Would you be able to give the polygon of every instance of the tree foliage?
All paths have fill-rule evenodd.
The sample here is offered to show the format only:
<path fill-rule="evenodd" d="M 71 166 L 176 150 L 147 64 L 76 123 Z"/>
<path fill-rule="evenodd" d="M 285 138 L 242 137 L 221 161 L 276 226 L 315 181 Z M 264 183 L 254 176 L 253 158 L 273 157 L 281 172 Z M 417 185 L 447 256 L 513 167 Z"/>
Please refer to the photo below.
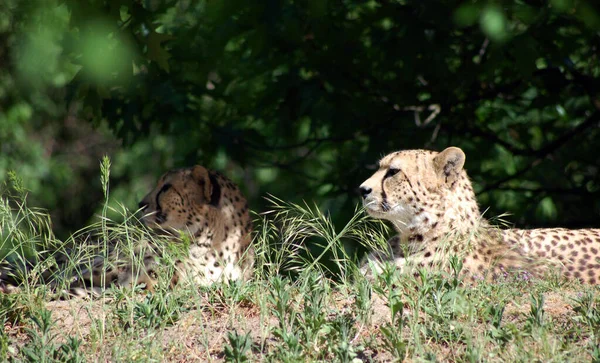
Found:
<path fill-rule="evenodd" d="M 237 0 L 208 1 L 176 0 L 6 0 L 0 7 L 0 119 L 0 177 L 15 168 L 46 208 L 58 210 L 64 228 L 77 227 L 64 213 L 89 218 L 94 200 L 100 200 L 99 182 L 89 183 L 101 152 L 113 156 L 115 184 L 112 197 L 133 208 L 153 179 L 167 168 L 198 163 L 220 169 L 244 186 L 256 211 L 264 210 L 266 192 L 287 200 L 314 200 L 340 220 L 349 217 L 358 201 L 355 189 L 368 176 L 381 156 L 396 149 L 462 147 L 467 153 L 467 168 L 474 181 L 482 206 L 491 206 L 490 216 L 509 211 L 518 217 L 512 220 L 527 225 L 597 226 L 600 210 L 599 177 L 600 68 L 598 61 L 600 41 L 600 7 L 592 0 L 522 0 L 506 1 L 412 0 L 370 1 L 292 0 L 253 2 Z M 48 155 L 48 143 L 57 144 L 58 155 Z M 78 144 L 77 156 L 67 154 Z"/>

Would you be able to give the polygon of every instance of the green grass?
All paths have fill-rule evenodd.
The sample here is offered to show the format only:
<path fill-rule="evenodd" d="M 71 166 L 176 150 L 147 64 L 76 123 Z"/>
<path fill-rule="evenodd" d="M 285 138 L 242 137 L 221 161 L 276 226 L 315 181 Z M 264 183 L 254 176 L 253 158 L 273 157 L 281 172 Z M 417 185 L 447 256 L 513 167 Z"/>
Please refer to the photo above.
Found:
<path fill-rule="evenodd" d="M 389 232 L 381 223 L 373 221 L 357 210 L 353 219 L 344 226 L 334 226 L 326 214 L 315 207 L 287 203 L 272 197 L 272 211 L 256 216 L 254 244 L 257 258 L 254 278 L 248 282 L 236 282 L 201 288 L 183 282 L 170 290 L 167 277 L 152 294 L 138 289 L 112 288 L 99 298 L 51 301 L 51 289 L 40 282 L 50 280 L 59 290 L 64 273 L 44 274 L 44 270 L 56 264 L 56 250 L 69 256 L 63 266 L 76 273 L 92 254 L 101 254 L 105 245 L 116 242 L 134 262 L 138 241 L 143 240 L 163 251 L 162 262 L 167 268 L 182 248 L 171 248 L 169 241 L 152 236 L 125 207 L 120 211 L 124 221 L 117 223 L 104 218 L 97 224 L 80 231 L 67 241 L 59 241 L 52 235 L 47 214 L 27 207 L 25 194 L 19 191 L 17 182 L 17 193 L 3 195 L 0 219 L 2 230 L 2 251 L 5 261 L 20 262 L 23 285 L 18 293 L 0 295 L 0 319 L 4 328 L 0 334 L 0 361 L 115 361 L 284 361 L 363 362 L 374 361 L 600 361 L 600 292 L 598 288 L 560 280 L 506 280 L 495 283 L 463 284 L 459 276 L 461 265 L 457 260 L 450 260 L 450 272 L 420 271 L 417 276 L 402 274 L 390 266 L 372 280 L 359 274 L 357 251 L 382 247 Z M 104 181 L 108 197 L 107 177 Z"/>

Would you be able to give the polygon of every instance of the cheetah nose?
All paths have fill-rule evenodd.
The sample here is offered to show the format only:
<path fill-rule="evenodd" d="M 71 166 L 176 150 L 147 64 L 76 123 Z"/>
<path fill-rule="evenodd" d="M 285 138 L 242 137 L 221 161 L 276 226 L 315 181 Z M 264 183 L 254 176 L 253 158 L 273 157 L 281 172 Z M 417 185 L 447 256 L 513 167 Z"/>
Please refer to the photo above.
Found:
<path fill-rule="evenodd" d="M 139 201 L 138 208 L 143 211 L 144 210 L 148 207 L 148 203 L 143 201 L 141 201 L 140 203 Z"/>
<path fill-rule="evenodd" d="M 360 193 L 363 198 L 366 198 L 372 191 L 372 189 L 367 187 L 361 186 L 359 189 Z"/>

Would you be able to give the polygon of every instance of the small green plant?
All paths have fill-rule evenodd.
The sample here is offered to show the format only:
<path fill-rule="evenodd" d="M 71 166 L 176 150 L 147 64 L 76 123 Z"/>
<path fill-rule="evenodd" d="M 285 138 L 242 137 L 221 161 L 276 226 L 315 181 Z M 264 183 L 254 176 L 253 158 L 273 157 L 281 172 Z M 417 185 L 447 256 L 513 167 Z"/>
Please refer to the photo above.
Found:
<path fill-rule="evenodd" d="M 110 193 L 109 188 L 110 166 L 111 164 L 110 159 L 106 154 L 102 159 L 100 166 L 101 170 L 101 174 L 100 178 L 104 196 L 104 202 L 102 210 L 101 219 L 101 233 L 102 251 L 109 252 L 109 234 L 107 220 L 107 213 L 109 206 L 109 197 Z M 105 280 L 106 272 L 108 265 L 103 263 L 102 280 L 101 285 L 105 286 L 106 282 Z"/>
<path fill-rule="evenodd" d="M 225 360 L 228 362 L 246 362 L 250 360 L 248 356 L 251 350 L 252 344 L 252 340 L 249 332 L 243 334 L 239 334 L 236 330 L 227 332 L 227 338 L 228 344 L 225 345 L 224 350 Z"/>
<path fill-rule="evenodd" d="M 573 308 L 577 315 L 574 318 L 575 321 L 583 324 L 589 329 L 590 339 L 589 345 L 590 347 L 590 354 L 593 362 L 600 362 L 600 299 L 598 299 L 597 295 L 590 291 L 587 291 L 574 301 L 576 305 Z"/>
<path fill-rule="evenodd" d="M 386 322 L 380 329 L 383 339 L 383 346 L 398 360 L 404 360 L 407 349 L 407 343 L 402 335 L 402 331 L 406 323 L 406 319 L 403 314 L 404 310 L 404 302 L 402 299 L 402 295 L 398 286 L 400 283 L 400 279 L 398 275 L 398 270 L 392 263 L 386 263 L 381 266 L 382 268 L 373 287 L 374 291 L 383 297 L 390 310 L 390 322 Z"/>
<path fill-rule="evenodd" d="M 81 342 L 77 338 L 67 337 L 67 342 L 59 345 L 54 343 L 58 335 L 51 333 L 51 329 L 55 324 L 51 316 L 51 310 L 43 309 L 37 313 L 31 316 L 31 320 L 34 324 L 34 328 L 25 328 L 30 341 L 21 348 L 21 355 L 25 361 L 34 362 L 68 362 L 77 363 L 85 361 L 80 351 Z"/>
<path fill-rule="evenodd" d="M 291 287 L 288 279 L 283 279 L 275 276 L 272 280 L 272 286 L 273 290 L 270 292 L 269 299 L 270 303 L 273 305 L 275 317 L 277 318 L 278 324 L 276 331 L 278 335 L 285 335 L 288 331 L 288 324 L 293 321 L 296 313 L 294 309 L 291 293 Z"/>
<path fill-rule="evenodd" d="M 421 310 L 426 314 L 427 318 L 425 328 L 428 337 L 439 342 L 465 342 L 465 333 L 463 325 L 460 320 L 469 310 L 469 304 L 464 290 L 461 286 L 461 281 L 458 274 L 462 268 L 462 263 L 455 257 L 450 257 L 450 265 L 453 272 L 451 276 L 447 276 L 444 272 L 431 272 L 421 269 L 419 273 L 421 284 L 419 292 L 419 305 Z"/>
<path fill-rule="evenodd" d="M 451 270 L 451 277 L 449 282 L 452 289 L 457 289 L 459 286 L 462 280 L 460 277 L 460 274 L 463 268 L 463 262 L 460 257 L 455 255 L 450 255 L 449 262 Z"/>
<path fill-rule="evenodd" d="M 31 340 L 27 345 L 23 347 L 22 352 L 30 361 L 43 361 L 54 358 L 56 352 L 56 348 L 52 343 L 55 337 L 49 333 L 53 323 L 51 316 L 51 311 L 44 309 L 37 314 L 33 314 L 30 318 L 34 324 L 34 328 L 26 328 L 27 334 Z"/>
<path fill-rule="evenodd" d="M 59 352 L 59 361 L 70 363 L 78 363 L 86 361 L 82 353 L 80 348 L 82 342 L 78 338 L 74 337 L 67 337 L 67 342 L 60 345 L 61 354 Z"/>
<path fill-rule="evenodd" d="M 181 295 L 176 295 L 170 292 L 160 290 L 153 293 L 149 293 L 142 302 L 136 301 L 131 301 L 126 298 L 120 298 L 115 311 L 115 315 L 122 325 L 127 329 L 138 327 L 145 329 L 153 329 L 172 325 L 178 320 L 183 312 L 187 310 Z M 120 296 L 127 296 L 121 292 Z"/>
<path fill-rule="evenodd" d="M 536 328 L 542 328 L 544 325 L 544 314 L 545 316 L 544 307 L 544 301 L 545 303 L 544 295 L 540 293 L 536 295 L 531 294 L 530 305 L 530 311 L 526 321 L 526 325 L 530 331 Z"/>
<path fill-rule="evenodd" d="M 296 316 L 298 329 L 301 333 L 303 343 L 317 351 L 324 338 L 329 329 L 327 324 L 326 307 L 327 297 L 330 293 L 329 284 L 324 278 L 320 278 L 319 274 L 312 271 L 301 275 L 301 279 L 305 280 L 303 291 L 304 291 L 303 310 Z"/>
<path fill-rule="evenodd" d="M 377 274 L 372 286 L 373 290 L 380 295 L 390 301 L 391 296 L 394 292 L 393 291 L 394 286 L 398 284 L 399 278 L 398 273 L 398 269 L 391 263 L 383 263 L 381 266 L 381 271 Z"/>
<path fill-rule="evenodd" d="M 14 325 L 19 325 L 25 321 L 27 317 L 30 312 L 30 306 L 27 305 L 26 297 L 22 294 L 6 294 L 0 293 L 0 319 L 5 322 Z"/>
<path fill-rule="evenodd" d="M 12 171 L 8 173 L 9 181 L 0 185 L 0 280 L 28 288 L 44 280 L 36 266 L 44 259 L 44 252 L 52 249 L 56 241 L 51 228 L 52 223 L 48 214 L 42 209 L 29 207 L 27 203 L 27 191 L 24 187 L 22 180 Z"/>
<path fill-rule="evenodd" d="M 216 283 L 203 289 L 208 293 L 211 303 L 221 306 L 226 306 L 230 308 L 233 308 L 238 305 L 244 303 L 249 303 L 251 299 L 252 285 L 239 280 L 223 283 Z"/>
<path fill-rule="evenodd" d="M 12 353 L 10 348 L 9 347 L 10 339 L 8 335 L 6 333 L 4 329 L 0 329 L 0 360 L 3 361 L 7 361 L 9 353 Z M 0 317 L 0 323 L 2 327 L 6 326 L 7 322 L 5 317 Z"/>
<path fill-rule="evenodd" d="M 354 303 L 356 313 L 359 321 L 363 324 L 369 324 L 372 313 L 371 307 L 372 305 L 372 286 L 370 282 L 366 279 L 361 277 L 357 277 L 353 286 L 354 290 L 355 304 Z"/>
<path fill-rule="evenodd" d="M 384 324 L 380 329 L 383 336 L 383 343 L 386 348 L 397 360 L 401 361 L 405 358 L 407 350 L 407 343 L 402 335 L 402 331 L 405 324 L 405 319 L 403 315 L 403 308 L 404 304 L 399 294 L 391 293 L 387 305 L 389 306 L 391 313 L 391 323 Z"/>
<path fill-rule="evenodd" d="M 340 363 L 352 362 L 357 357 L 359 352 L 363 350 L 363 347 L 354 345 L 352 341 L 355 332 L 354 323 L 354 319 L 353 319 L 347 315 L 338 315 L 331 323 L 330 333 L 327 339 L 332 342 L 336 342 L 333 346 L 333 354 Z"/>
<path fill-rule="evenodd" d="M 461 357 L 463 361 L 467 362 L 476 363 L 483 361 L 482 357 L 483 355 L 483 347 L 479 344 L 473 339 L 469 339 L 466 345 L 464 355 Z"/>
<path fill-rule="evenodd" d="M 301 340 L 299 335 L 295 330 L 295 325 L 298 321 L 296 308 L 292 296 L 292 289 L 288 279 L 282 279 L 275 276 L 272 280 L 272 290 L 269 296 L 269 301 L 273 307 L 273 312 L 279 324 L 273 328 L 273 334 L 285 344 L 279 348 L 279 353 L 283 355 L 286 359 L 296 359 L 300 357 L 302 352 Z"/>
<path fill-rule="evenodd" d="M 487 335 L 495 341 L 499 343 L 503 346 L 507 344 L 513 337 L 513 336 L 510 330 L 502 326 L 502 321 L 505 309 L 506 304 L 490 304 L 485 312 L 485 313 L 489 318 L 488 322 L 490 326 L 489 330 L 487 331 Z"/>
<path fill-rule="evenodd" d="M 582 293 L 580 297 L 574 299 L 575 305 L 573 310 L 578 314 L 574 317 L 575 321 L 583 323 L 589 328 L 591 335 L 594 339 L 600 339 L 600 299 L 598 299 L 597 295 L 590 291 L 586 291 L 585 293 Z"/>

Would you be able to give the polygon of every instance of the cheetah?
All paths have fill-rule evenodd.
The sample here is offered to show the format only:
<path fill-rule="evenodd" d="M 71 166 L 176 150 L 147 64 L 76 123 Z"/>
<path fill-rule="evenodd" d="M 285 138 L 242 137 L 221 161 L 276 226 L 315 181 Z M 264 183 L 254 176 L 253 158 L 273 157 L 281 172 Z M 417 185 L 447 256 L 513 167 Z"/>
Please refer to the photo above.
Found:
<path fill-rule="evenodd" d="M 501 229 L 490 224 L 482 215 L 476 201 L 472 185 L 464 168 L 466 155 L 460 148 L 450 147 L 440 152 L 421 150 L 408 150 L 391 153 L 380 160 L 378 170 L 359 187 L 365 210 L 371 217 L 390 221 L 398 233 L 388 241 L 389 251 L 372 253 L 367 256 L 365 264 L 361 268 L 364 273 L 380 270 L 382 260 L 388 260 L 401 269 L 429 268 L 447 265 L 449 256 L 456 256 L 463 262 L 462 274 L 473 280 L 493 280 L 513 272 L 541 278 L 552 270 L 569 279 L 575 279 L 588 284 L 597 284 L 600 280 L 600 229 L 585 229 L 573 230 L 561 228 L 541 229 Z"/>
<path fill-rule="evenodd" d="M 180 277 L 189 276 L 198 285 L 208 285 L 219 280 L 228 280 L 249 279 L 254 262 L 254 250 L 251 245 L 252 235 L 252 223 L 247 202 L 240 190 L 233 182 L 221 174 L 198 165 L 191 168 L 172 170 L 163 175 L 159 180 L 156 188 L 143 198 L 138 207 L 145 213 L 143 221 L 149 228 L 187 233 L 192 239 L 188 257 L 183 263 L 184 267 Z"/>
<path fill-rule="evenodd" d="M 206 286 L 218 281 L 246 280 L 250 278 L 254 261 L 254 250 L 252 244 L 252 223 L 247 202 L 240 190 L 233 182 L 218 172 L 198 165 L 188 168 L 170 170 L 161 176 L 155 188 L 143 198 L 138 207 L 143 214 L 141 221 L 152 230 L 163 237 L 156 240 L 181 245 L 186 239 L 190 243 L 183 256 L 175 262 L 175 271 L 171 271 L 170 286 L 185 281 L 201 286 Z M 79 297 L 99 294 L 108 286 L 134 287 L 140 285 L 152 292 L 158 281 L 158 276 L 166 270 L 159 264 L 166 247 L 155 242 L 140 240 L 134 250 L 128 252 L 118 251 L 111 243 L 108 253 L 80 262 L 77 273 L 65 274 L 68 295 Z M 14 289 L 3 281 L 8 281 L 8 273 L 3 270 L 0 276 L 0 291 L 8 292 Z"/>

